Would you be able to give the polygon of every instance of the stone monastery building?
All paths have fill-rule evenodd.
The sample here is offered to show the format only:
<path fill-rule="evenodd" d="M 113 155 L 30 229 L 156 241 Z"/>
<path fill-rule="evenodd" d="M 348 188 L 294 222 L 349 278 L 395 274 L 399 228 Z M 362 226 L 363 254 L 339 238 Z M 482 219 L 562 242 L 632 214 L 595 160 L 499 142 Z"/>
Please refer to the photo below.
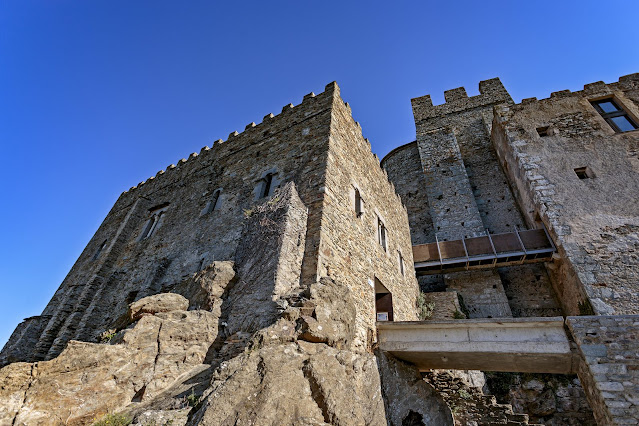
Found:
<path fill-rule="evenodd" d="M 417 140 L 398 147 L 379 161 L 334 82 L 323 91 L 249 125 L 122 193 L 41 315 L 24 320 L 16 329 L 0 355 L 0 424 L 89 424 L 104 415 L 121 414 L 134 424 L 226 424 L 555 425 L 639 425 L 639 74 L 631 74 L 614 83 L 594 82 L 578 92 L 558 91 L 546 99 L 529 98 L 516 105 L 498 78 L 479 82 L 479 95 L 468 97 L 464 88 L 448 90 L 443 105 L 433 105 L 429 95 L 411 99 Z"/>

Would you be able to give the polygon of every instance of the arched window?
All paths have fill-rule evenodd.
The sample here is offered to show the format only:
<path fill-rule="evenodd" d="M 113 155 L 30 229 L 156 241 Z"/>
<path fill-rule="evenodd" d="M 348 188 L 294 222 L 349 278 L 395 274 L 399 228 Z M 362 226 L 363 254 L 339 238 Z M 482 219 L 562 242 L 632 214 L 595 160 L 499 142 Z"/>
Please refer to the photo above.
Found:
<path fill-rule="evenodd" d="M 148 212 L 150 216 L 145 225 L 141 234 L 140 233 L 139 241 L 149 238 L 155 232 L 159 225 L 160 221 L 166 210 L 168 206 L 168 203 L 152 209 Z"/>
<path fill-rule="evenodd" d="M 201 216 L 209 213 L 215 210 L 217 210 L 221 207 L 221 203 L 222 201 L 220 197 L 221 193 L 221 189 L 217 189 L 213 194 L 208 201 L 201 213 Z"/>

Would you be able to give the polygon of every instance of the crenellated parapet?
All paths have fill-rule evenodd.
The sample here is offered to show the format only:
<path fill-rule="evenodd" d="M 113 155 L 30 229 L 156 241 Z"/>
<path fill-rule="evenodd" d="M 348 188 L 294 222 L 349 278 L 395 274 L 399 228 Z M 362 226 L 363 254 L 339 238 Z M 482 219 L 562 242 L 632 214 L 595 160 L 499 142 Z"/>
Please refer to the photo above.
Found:
<path fill-rule="evenodd" d="M 624 96 L 624 92 L 639 90 L 639 73 L 633 73 L 619 78 L 618 82 L 606 83 L 602 81 L 586 84 L 583 86 L 583 90 L 575 91 L 567 90 L 563 90 L 552 92 L 549 97 L 539 99 L 535 97 L 521 99 L 521 103 L 510 106 L 514 112 L 529 108 L 546 108 L 563 99 L 585 98 L 590 100 L 594 100 L 615 95 Z"/>
<path fill-rule="evenodd" d="M 469 97 L 464 87 L 455 88 L 444 92 L 446 103 L 439 105 L 433 105 L 430 95 L 412 99 L 411 102 L 416 124 L 422 121 L 445 116 L 467 110 L 503 103 L 513 103 L 512 99 L 499 78 L 495 78 L 479 82 L 479 95 Z"/>
<path fill-rule="evenodd" d="M 147 186 L 151 183 L 161 181 L 160 177 L 170 175 L 176 172 L 183 171 L 205 165 L 212 162 L 223 160 L 228 155 L 244 149 L 246 144 L 254 144 L 257 140 L 268 138 L 286 129 L 330 108 L 332 96 L 339 96 L 340 91 L 336 82 L 332 82 L 326 85 L 325 90 L 317 95 L 312 92 L 304 96 L 302 102 L 296 106 L 291 103 L 284 106 L 279 114 L 275 115 L 271 113 L 265 115 L 260 123 L 250 122 L 242 132 L 234 131 L 229 134 L 226 140 L 220 139 L 216 140 L 212 147 L 204 146 L 199 153 L 192 153 L 186 158 L 181 159 L 175 164 L 171 164 L 164 169 L 159 171 L 153 176 L 123 192 L 124 195 Z"/>

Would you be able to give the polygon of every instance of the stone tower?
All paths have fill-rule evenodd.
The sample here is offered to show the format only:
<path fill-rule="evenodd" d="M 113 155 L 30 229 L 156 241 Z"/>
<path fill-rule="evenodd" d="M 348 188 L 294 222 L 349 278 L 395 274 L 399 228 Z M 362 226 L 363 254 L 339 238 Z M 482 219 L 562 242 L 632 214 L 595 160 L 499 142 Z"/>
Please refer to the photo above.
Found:
<path fill-rule="evenodd" d="M 469 97 L 463 87 L 447 91 L 444 105 L 433 105 L 429 95 L 412 100 L 417 139 L 393 150 L 380 162 L 334 83 L 275 114 L 181 160 L 122 194 L 40 316 L 25 319 L 16 329 L 0 354 L 0 423 L 16 425 L 89 424 L 101 418 L 126 424 L 342 424 L 399 425 L 530 424 L 636 424 L 639 417 L 639 298 L 639 74 L 631 74 L 614 83 L 593 82 L 577 92 L 556 92 L 548 99 L 526 99 L 516 105 L 498 78 L 480 82 L 478 95 Z"/>

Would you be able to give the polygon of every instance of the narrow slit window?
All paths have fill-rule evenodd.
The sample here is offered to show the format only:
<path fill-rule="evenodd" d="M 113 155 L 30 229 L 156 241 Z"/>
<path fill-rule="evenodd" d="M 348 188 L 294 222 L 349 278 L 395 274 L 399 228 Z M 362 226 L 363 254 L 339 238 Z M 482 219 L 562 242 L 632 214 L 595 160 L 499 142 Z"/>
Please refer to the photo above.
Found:
<path fill-rule="evenodd" d="M 212 196 L 207 203 L 205 207 L 201 213 L 201 215 L 204 215 L 209 213 L 220 208 L 219 204 L 221 204 L 220 196 L 221 194 L 221 190 L 219 189 L 214 192 Z"/>
<path fill-rule="evenodd" d="M 601 100 L 592 102 L 593 107 L 594 107 L 615 132 L 620 133 L 635 130 L 639 127 L 622 107 L 616 101 L 611 98 Z"/>
<path fill-rule="evenodd" d="M 104 240 L 103 242 L 95 253 L 93 257 L 93 260 L 99 259 L 98 258 L 103 250 L 105 249 L 107 244 L 107 240 Z"/>
<path fill-rule="evenodd" d="M 363 203 L 360 191 L 357 189 L 355 189 L 354 201 L 355 203 L 355 212 L 357 217 L 361 217 L 363 214 Z"/>
<path fill-rule="evenodd" d="M 273 177 L 273 173 L 269 173 L 262 178 L 262 189 L 260 194 L 260 198 L 262 198 L 266 197 L 270 195 L 272 190 Z"/>
<path fill-rule="evenodd" d="M 139 239 L 139 241 L 147 239 L 152 236 L 158 227 L 161 219 L 163 216 L 169 204 L 164 205 L 164 206 L 150 210 L 150 216 L 145 225 Z"/>
<path fill-rule="evenodd" d="M 402 276 L 406 275 L 405 274 L 405 271 L 404 260 L 402 255 L 400 251 L 398 251 L 398 256 L 399 270 Z"/>
<path fill-rule="evenodd" d="M 379 243 L 382 247 L 384 251 L 387 251 L 387 231 L 385 226 L 381 219 L 378 216 L 378 241 Z"/>

